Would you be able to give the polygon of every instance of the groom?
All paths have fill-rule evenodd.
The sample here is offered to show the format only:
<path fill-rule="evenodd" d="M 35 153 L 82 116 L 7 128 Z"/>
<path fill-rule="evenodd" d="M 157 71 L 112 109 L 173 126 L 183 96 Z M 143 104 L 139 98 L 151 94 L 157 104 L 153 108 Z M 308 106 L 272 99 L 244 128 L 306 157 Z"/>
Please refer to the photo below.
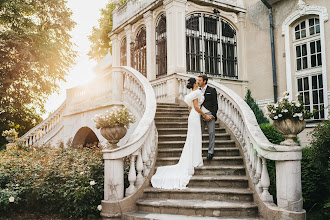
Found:
<path fill-rule="evenodd" d="M 202 74 L 204 75 L 199 75 L 197 81 L 199 87 L 204 95 L 205 99 L 201 106 L 201 110 L 207 115 L 208 115 L 212 116 L 206 119 L 202 120 L 201 121 L 202 128 L 202 132 L 204 131 L 206 124 L 208 128 L 209 138 L 209 147 L 207 160 L 212 160 L 214 154 L 215 136 L 215 122 L 217 118 L 216 114 L 217 114 L 218 107 L 217 94 L 216 89 L 207 85 L 208 79 L 207 75 Z"/>

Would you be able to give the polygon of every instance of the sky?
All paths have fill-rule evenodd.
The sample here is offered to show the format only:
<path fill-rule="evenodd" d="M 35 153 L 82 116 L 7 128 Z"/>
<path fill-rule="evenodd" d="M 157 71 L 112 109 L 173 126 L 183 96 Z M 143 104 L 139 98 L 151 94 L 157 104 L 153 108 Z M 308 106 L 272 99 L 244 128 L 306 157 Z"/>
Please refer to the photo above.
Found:
<path fill-rule="evenodd" d="M 85 84 L 95 77 L 92 68 L 96 65 L 96 61 L 90 60 L 87 54 L 90 48 L 90 41 L 88 40 L 88 36 L 91 35 L 93 26 L 98 26 L 98 21 L 100 17 L 100 9 L 104 8 L 109 1 L 110 0 L 68 0 L 67 6 L 73 11 L 72 19 L 77 23 L 75 27 L 71 33 L 72 41 L 76 46 L 75 50 L 78 51 L 78 56 L 76 60 L 76 64 L 72 68 L 66 78 L 67 82 L 60 83 L 60 89 L 59 93 L 55 93 L 48 98 L 45 108 L 47 113 L 42 116 L 45 118 L 49 115 L 49 113 L 54 111 L 62 104 L 65 99 L 66 89 Z"/>

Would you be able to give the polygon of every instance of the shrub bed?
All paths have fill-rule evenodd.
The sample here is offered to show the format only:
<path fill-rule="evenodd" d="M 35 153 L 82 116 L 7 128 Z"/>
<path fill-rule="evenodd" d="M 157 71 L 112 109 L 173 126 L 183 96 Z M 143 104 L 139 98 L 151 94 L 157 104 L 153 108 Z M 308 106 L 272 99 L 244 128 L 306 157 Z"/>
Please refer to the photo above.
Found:
<path fill-rule="evenodd" d="M 90 149 L 86 148 L 82 149 L 62 148 L 57 149 L 45 147 L 41 148 L 13 149 L 0 152 L 0 216 L 9 215 L 13 212 L 33 210 L 35 212 L 60 214 L 65 217 L 92 217 L 99 216 L 98 206 L 103 197 L 103 164 L 102 153 L 100 149 Z"/>

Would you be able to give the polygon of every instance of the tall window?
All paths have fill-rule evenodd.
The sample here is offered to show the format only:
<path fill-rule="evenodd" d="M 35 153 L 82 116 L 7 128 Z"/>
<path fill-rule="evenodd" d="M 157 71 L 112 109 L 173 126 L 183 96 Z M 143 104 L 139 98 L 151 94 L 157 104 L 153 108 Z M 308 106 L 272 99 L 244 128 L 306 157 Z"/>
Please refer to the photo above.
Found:
<path fill-rule="evenodd" d="M 135 39 L 135 42 L 131 45 L 133 60 L 132 66 L 140 72 L 146 77 L 147 75 L 146 67 L 147 69 L 146 48 L 146 31 L 144 27 L 142 27 L 138 32 Z"/>
<path fill-rule="evenodd" d="M 127 64 L 127 41 L 125 37 L 121 42 L 120 49 L 120 65 L 122 66 L 126 66 Z"/>
<path fill-rule="evenodd" d="M 159 18 L 157 23 L 156 30 L 156 57 L 157 73 L 157 77 L 164 75 L 166 75 L 167 71 L 167 43 L 166 45 L 167 40 L 166 35 L 166 18 L 164 14 L 162 14 Z"/>
<path fill-rule="evenodd" d="M 237 50 L 236 31 L 230 23 L 218 17 L 218 16 L 201 13 L 193 14 L 186 18 L 186 58 L 187 72 L 194 73 L 202 73 L 221 76 L 223 77 L 238 78 L 237 63 Z"/>
<path fill-rule="evenodd" d="M 324 97 L 322 73 L 322 59 L 321 48 L 320 29 L 319 18 L 309 18 L 302 21 L 295 26 L 293 32 L 293 45 L 295 52 L 295 72 L 297 83 L 297 89 L 299 94 L 302 95 L 305 104 L 305 108 L 311 111 L 315 108 L 318 112 L 314 114 L 314 119 L 320 119 L 324 118 Z"/>

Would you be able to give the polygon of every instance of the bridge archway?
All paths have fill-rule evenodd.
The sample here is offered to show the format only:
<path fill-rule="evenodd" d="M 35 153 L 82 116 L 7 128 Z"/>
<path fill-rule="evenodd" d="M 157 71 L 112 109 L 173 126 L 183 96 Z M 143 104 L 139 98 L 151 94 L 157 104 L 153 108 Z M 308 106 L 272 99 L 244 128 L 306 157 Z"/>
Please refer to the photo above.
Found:
<path fill-rule="evenodd" d="M 97 145 L 99 142 L 99 140 L 95 133 L 89 128 L 87 127 L 83 127 L 78 130 L 73 139 L 73 141 L 72 143 L 73 147 L 77 147 L 78 145 L 82 145 L 85 147 L 90 144 Z"/>

